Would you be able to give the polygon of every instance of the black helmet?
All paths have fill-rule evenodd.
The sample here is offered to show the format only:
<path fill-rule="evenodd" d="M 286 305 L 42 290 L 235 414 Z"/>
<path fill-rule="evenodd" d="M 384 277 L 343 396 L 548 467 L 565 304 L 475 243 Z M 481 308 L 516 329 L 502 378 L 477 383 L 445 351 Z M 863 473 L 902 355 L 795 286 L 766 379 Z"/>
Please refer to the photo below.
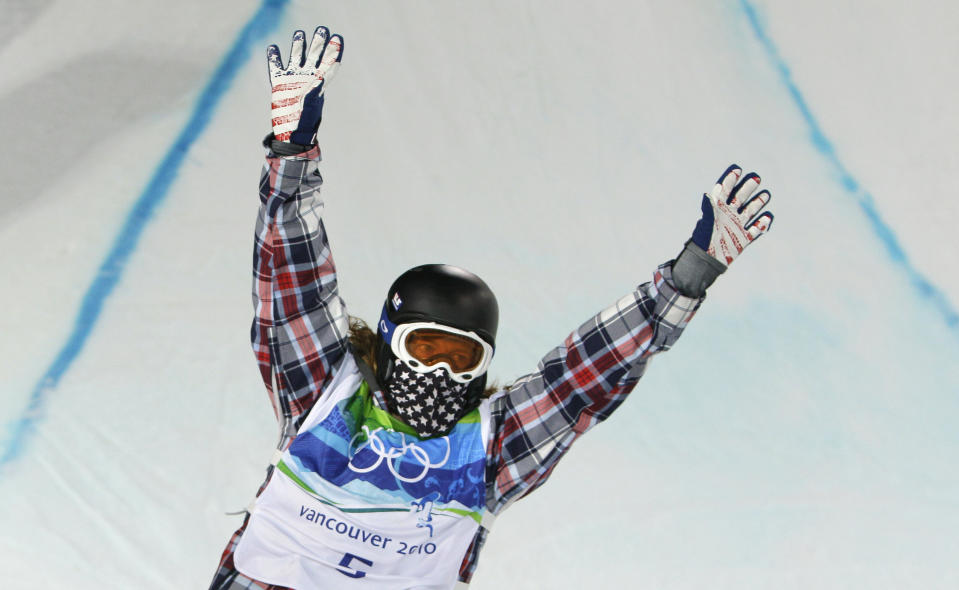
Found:
<path fill-rule="evenodd" d="M 396 359 L 390 347 L 388 335 L 395 325 L 413 322 L 432 322 L 466 331 L 471 331 L 495 348 L 495 341 L 499 314 L 497 301 L 489 286 L 476 275 L 459 267 L 442 264 L 427 264 L 410 269 L 398 277 L 389 289 L 377 331 L 377 377 L 381 385 L 389 378 Z M 477 403 L 485 387 L 486 379 L 485 374 L 470 382 L 470 402 Z"/>

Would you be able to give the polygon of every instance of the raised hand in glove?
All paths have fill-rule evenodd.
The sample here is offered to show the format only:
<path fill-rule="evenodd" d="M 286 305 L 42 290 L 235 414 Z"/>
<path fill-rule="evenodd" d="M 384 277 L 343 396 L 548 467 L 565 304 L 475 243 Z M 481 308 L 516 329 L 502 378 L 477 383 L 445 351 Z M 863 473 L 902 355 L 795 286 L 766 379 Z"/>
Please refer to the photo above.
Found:
<path fill-rule="evenodd" d="M 760 183 L 760 177 L 753 172 L 742 177 L 742 169 L 734 164 L 725 171 L 709 193 L 704 195 L 702 201 L 702 217 L 697 224 L 691 238 L 673 266 L 673 280 L 680 292 L 691 297 L 701 297 L 712 283 L 739 255 L 750 244 L 766 232 L 771 226 L 774 217 L 772 212 L 763 210 L 772 198 L 767 189 L 754 194 Z"/>
<path fill-rule="evenodd" d="M 305 145 L 313 145 L 322 116 L 324 92 L 342 57 L 343 39 L 338 35 L 331 35 L 328 28 L 321 26 L 316 28 L 307 52 L 304 32 L 299 30 L 294 33 L 289 64 L 284 68 L 279 49 L 275 44 L 268 47 L 267 54 L 272 92 L 272 125 L 276 141 Z"/>

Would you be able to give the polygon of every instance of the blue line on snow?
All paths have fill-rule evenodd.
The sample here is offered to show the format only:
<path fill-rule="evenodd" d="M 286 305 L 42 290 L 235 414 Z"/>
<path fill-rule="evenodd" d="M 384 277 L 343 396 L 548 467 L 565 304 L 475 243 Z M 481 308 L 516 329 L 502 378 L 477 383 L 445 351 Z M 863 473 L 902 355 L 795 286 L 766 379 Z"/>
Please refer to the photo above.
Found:
<path fill-rule="evenodd" d="M 13 423 L 0 460 L 0 470 L 19 456 L 42 415 L 42 411 L 47 398 L 82 350 L 99 318 L 105 301 L 119 282 L 125 266 L 156 209 L 166 196 L 191 146 L 207 127 L 221 100 L 250 55 L 251 47 L 267 36 L 277 25 L 288 0 L 263 0 L 262 4 L 240 31 L 229 50 L 200 94 L 191 116 L 158 166 L 149 182 L 135 203 L 113 245 L 84 296 L 70 336 L 33 390 L 26 408 L 20 418 Z"/>
<path fill-rule="evenodd" d="M 757 38 L 777 70 L 792 99 L 810 130 L 812 143 L 831 165 L 838 176 L 842 187 L 856 200 L 893 262 L 905 272 L 914 286 L 922 296 L 928 298 L 944 319 L 947 326 L 955 331 L 959 331 L 959 315 L 944 293 L 935 286 L 913 266 L 892 229 L 882 218 L 871 194 L 863 188 L 840 160 L 832 144 L 825 135 L 792 77 L 791 71 L 763 27 L 755 7 L 747 0 L 739 1 Z"/>

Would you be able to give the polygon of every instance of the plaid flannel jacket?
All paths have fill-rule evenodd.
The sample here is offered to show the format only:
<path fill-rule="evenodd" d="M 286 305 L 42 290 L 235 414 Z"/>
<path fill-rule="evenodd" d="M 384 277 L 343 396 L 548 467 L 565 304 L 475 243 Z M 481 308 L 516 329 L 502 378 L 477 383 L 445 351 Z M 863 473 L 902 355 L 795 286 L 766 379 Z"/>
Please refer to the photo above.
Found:
<path fill-rule="evenodd" d="M 556 465 L 577 438 L 610 415 L 621 404 L 643 374 L 651 356 L 672 346 L 703 300 L 681 296 L 671 284 L 671 262 L 658 267 L 651 282 L 645 283 L 579 327 L 560 345 L 545 356 L 534 371 L 491 397 L 492 425 L 487 467 L 487 507 L 495 514 L 544 483 Z M 338 294 L 336 272 L 321 216 L 323 203 L 320 197 L 319 149 L 315 147 L 302 155 L 282 158 L 269 152 L 260 183 L 261 206 L 256 225 L 253 299 L 256 312 L 252 328 L 252 343 L 260 371 L 281 427 L 281 449 L 289 445 L 300 424 L 325 389 L 338 362 L 349 352 L 347 311 Z M 460 581 L 469 582 L 488 531 L 481 528 L 461 564 Z M 232 566 L 232 550 L 243 529 L 239 529 L 225 552 L 221 566 Z M 242 586 L 235 579 L 233 587 L 270 587 L 253 581 Z"/>

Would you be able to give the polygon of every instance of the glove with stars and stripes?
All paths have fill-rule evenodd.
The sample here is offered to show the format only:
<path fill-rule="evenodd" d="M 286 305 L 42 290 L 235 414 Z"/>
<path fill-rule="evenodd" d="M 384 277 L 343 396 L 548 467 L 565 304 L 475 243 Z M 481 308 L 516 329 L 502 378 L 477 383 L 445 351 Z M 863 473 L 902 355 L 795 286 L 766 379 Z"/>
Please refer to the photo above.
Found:
<path fill-rule="evenodd" d="M 709 286 L 739 255 L 746 247 L 766 232 L 771 226 L 774 216 L 770 211 L 763 211 L 771 198 L 769 191 L 765 190 L 753 194 L 760 184 L 760 177 L 752 172 L 742 177 L 742 169 L 734 164 L 725 171 L 709 193 L 703 195 L 701 206 L 702 215 L 683 251 L 673 264 L 673 279 L 682 294 L 692 297 L 702 297 Z"/>
<path fill-rule="evenodd" d="M 279 49 L 276 45 L 268 46 L 267 53 L 270 79 L 272 88 L 272 123 L 275 140 L 306 146 L 313 144 L 322 116 L 324 93 L 342 58 L 343 40 L 339 35 L 331 35 L 328 28 L 321 26 L 316 28 L 307 51 L 304 32 L 299 30 L 294 33 L 289 63 L 284 68 Z"/>

